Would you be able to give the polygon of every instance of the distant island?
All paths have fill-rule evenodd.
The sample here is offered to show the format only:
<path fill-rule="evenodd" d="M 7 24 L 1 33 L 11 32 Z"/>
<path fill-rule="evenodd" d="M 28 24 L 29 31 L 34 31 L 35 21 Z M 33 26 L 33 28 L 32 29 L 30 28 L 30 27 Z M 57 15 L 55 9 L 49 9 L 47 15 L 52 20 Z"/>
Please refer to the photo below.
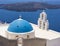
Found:
<path fill-rule="evenodd" d="M 9 10 L 21 12 L 19 11 L 35 11 L 45 9 L 56 9 L 60 8 L 60 5 L 54 5 L 45 3 L 37 2 L 29 2 L 25 3 L 19 3 L 7 4 L 0 4 L 0 9 L 4 9 Z"/>

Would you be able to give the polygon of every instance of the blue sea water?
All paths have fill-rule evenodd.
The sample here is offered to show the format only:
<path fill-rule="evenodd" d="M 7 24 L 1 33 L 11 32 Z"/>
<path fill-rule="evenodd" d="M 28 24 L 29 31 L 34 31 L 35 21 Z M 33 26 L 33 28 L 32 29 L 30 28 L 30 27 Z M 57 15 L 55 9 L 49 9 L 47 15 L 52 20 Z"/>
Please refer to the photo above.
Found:
<path fill-rule="evenodd" d="M 2 9 L 0 9 L 0 21 L 10 23 L 15 20 L 19 18 L 19 16 L 22 16 L 22 19 L 24 19 L 32 23 L 37 24 L 38 19 L 40 14 L 42 11 L 43 10 L 40 10 L 32 12 L 22 12 L 10 11 Z M 49 22 L 49 28 L 56 31 L 60 32 L 60 9 L 50 9 L 46 10 L 46 11 Z"/>

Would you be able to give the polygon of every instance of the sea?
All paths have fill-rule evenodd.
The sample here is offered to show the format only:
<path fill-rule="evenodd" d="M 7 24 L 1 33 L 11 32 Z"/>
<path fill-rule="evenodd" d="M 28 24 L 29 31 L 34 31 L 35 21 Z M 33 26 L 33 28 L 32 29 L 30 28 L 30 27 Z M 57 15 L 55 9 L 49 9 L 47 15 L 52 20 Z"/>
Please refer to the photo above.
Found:
<path fill-rule="evenodd" d="M 20 15 L 22 19 L 27 20 L 27 21 L 32 23 L 37 24 L 38 20 L 39 16 L 40 18 L 40 13 L 44 10 L 40 10 L 28 12 L 22 12 L 12 11 L 1 9 L 0 10 L 0 22 L 4 23 L 7 22 L 5 23 L 10 23 L 19 18 Z M 49 29 L 50 29 L 60 32 L 60 9 L 48 9 L 44 11 L 47 13 L 47 18 L 49 21 Z"/>

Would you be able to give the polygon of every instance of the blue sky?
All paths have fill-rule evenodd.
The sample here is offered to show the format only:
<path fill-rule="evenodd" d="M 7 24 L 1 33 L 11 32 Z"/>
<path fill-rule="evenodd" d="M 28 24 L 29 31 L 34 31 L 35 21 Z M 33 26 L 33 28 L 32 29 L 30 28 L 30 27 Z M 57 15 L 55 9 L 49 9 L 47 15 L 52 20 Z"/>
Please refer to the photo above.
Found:
<path fill-rule="evenodd" d="M 37 2 L 41 2 L 44 1 L 44 2 L 48 2 L 51 3 L 51 2 L 55 3 L 54 2 L 56 3 L 57 2 L 60 3 L 60 0 L 0 0 L 0 3 L 15 3 L 15 2 L 32 2 L 32 1 L 34 2 L 35 1 L 36 2 L 37 1 Z M 50 2 L 51 1 L 51 2 Z"/>

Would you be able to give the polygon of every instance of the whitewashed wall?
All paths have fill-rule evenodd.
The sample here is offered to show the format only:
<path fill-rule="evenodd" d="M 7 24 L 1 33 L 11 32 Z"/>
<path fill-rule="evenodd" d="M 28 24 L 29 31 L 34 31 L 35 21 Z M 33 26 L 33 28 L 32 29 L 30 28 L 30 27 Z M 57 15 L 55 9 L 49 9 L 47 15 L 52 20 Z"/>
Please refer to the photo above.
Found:
<path fill-rule="evenodd" d="M 21 38 L 28 39 L 27 36 L 28 34 L 29 36 L 29 38 L 34 38 L 34 34 L 35 36 L 34 31 L 32 32 L 21 34 L 10 33 L 6 31 L 6 37 L 9 39 L 13 40 L 14 39 Z M 19 37 L 16 37 L 17 36 Z"/>
<path fill-rule="evenodd" d="M 48 40 L 47 41 L 47 46 L 60 46 L 60 38 L 56 38 L 58 39 Z"/>

